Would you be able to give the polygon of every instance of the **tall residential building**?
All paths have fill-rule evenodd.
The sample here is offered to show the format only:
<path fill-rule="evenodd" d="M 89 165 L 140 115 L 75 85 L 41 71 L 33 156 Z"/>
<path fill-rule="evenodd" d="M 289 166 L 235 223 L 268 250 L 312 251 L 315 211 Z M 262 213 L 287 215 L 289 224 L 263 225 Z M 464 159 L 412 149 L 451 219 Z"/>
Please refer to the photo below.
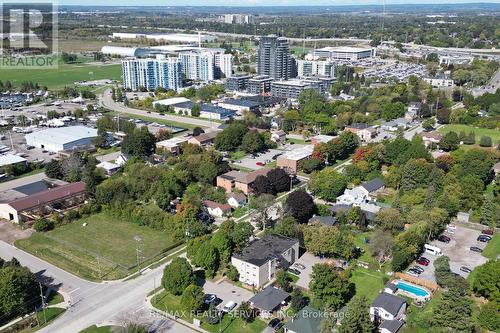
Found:
<path fill-rule="evenodd" d="M 234 58 L 232 54 L 226 54 L 222 52 L 218 52 L 220 53 L 215 53 L 214 58 L 215 73 L 215 77 L 216 79 L 223 78 L 223 77 L 228 78 L 232 76 L 233 58 Z"/>
<path fill-rule="evenodd" d="M 236 74 L 232 76 L 227 79 L 225 85 L 225 89 L 228 91 L 246 91 L 247 89 L 248 83 L 252 76 L 248 74 L 243 74 L 239 73 L 241 74 Z"/>
<path fill-rule="evenodd" d="M 178 91 L 182 86 L 182 65 L 178 58 L 166 58 L 162 56 L 158 56 L 157 58 L 137 59 L 127 59 L 122 61 L 122 68 L 123 84 L 126 89 L 130 89 L 135 91 L 142 87 L 146 88 L 148 90 L 153 90 L 159 87 L 162 87 L 166 89 Z"/>
<path fill-rule="evenodd" d="M 277 80 L 288 80 L 291 76 L 291 59 L 288 40 L 285 38 L 272 35 L 270 36 L 264 36 L 260 38 L 257 56 L 257 73 L 260 75 L 266 75 Z"/>
<path fill-rule="evenodd" d="M 187 79 L 201 81 L 213 81 L 215 77 L 214 76 L 214 72 L 215 64 L 214 57 L 213 53 L 209 52 L 200 52 L 192 51 L 194 52 L 179 53 L 179 58 L 182 64 L 182 72 L 186 77 Z"/>
<path fill-rule="evenodd" d="M 224 23 L 229 24 L 254 24 L 255 22 L 254 17 L 253 15 L 233 14 L 225 14 L 222 18 Z"/>
<path fill-rule="evenodd" d="M 326 60 L 325 61 L 317 60 L 297 60 L 297 73 L 298 77 L 322 76 L 325 77 L 335 78 L 335 73 L 336 67 L 334 62 Z"/>

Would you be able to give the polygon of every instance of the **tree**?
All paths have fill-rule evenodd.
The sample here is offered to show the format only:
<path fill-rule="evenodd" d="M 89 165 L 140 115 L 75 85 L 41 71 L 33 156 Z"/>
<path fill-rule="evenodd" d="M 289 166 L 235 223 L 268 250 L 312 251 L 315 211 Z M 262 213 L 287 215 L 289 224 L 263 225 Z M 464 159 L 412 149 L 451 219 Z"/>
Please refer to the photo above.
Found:
<path fill-rule="evenodd" d="M 248 222 L 238 222 L 234 227 L 230 235 L 232 241 L 234 245 L 237 250 L 241 250 L 248 242 L 248 241 L 253 234 L 253 226 Z"/>
<path fill-rule="evenodd" d="M 443 292 L 441 299 L 438 300 L 431 316 L 431 324 L 434 329 L 449 331 L 472 332 L 473 325 L 472 322 L 472 302 L 470 297 L 462 295 L 459 290 L 453 288 Z"/>
<path fill-rule="evenodd" d="M 199 117 L 201 112 L 201 106 L 198 104 L 194 104 L 191 109 L 191 116 L 195 117 Z"/>
<path fill-rule="evenodd" d="M 274 168 L 276 169 L 273 169 L 267 173 L 267 177 L 271 185 L 274 189 L 275 194 L 276 193 L 285 192 L 292 189 L 289 187 L 291 187 L 290 182 L 291 182 L 290 177 L 283 169 L 279 168 Z"/>
<path fill-rule="evenodd" d="M 43 218 L 39 218 L 41 219 L 37 219 L 33 225 L 34 229 L 38 232 L 42 232 L 51 230 L 54 228 L 54 224 L 53 221 Z"/>
<path fill-rule="evenodd" d="M 202 134 L 206 132 L 200 127 L 195 127 L 193 130 L 192 135 L 193 137 L 200 136 L 198 135 Z"/>
<path fill-rule="evenodd" d="M 285 211 L 295 218 L 297 222 L 302 223 L 306 223 L 309 219 L 314 213 L 316 207 L 312 198 L 306 191 L 301 189 L 294 192 L 290 193 L 286 200 L 285 205 Z"/>
<path fill-rule="evenodd" d="M 296 220 L 291 216 L 285 216 L 278 220 L 278 222 L 274 225 L 272 233 L 291 238 L 297 238 L 299 234 L 299 232 Z"/>
<path fill-rule="evenodd" d="M 365 296 L 357 296 L 350 301 L 347 307 L 346 313 L 346 317 L 343 319 L 342 324 L 339 329 L 339 333 L 370 333 L 374 332 L 374 326 L 370 318 L 368 302 Z"/>
<path fill-rule="evenodd" d="M 335 201 L 336 198 L 343 193 L 347 186 L 347 179 L 343 174 L 338 173 L 334 168 L 330 167 L 324 169 L 321 171 L 313 173 L 310 178 L 308 185 L 308 188 L 316 195 L 325 200 L 330 201 Z"/>
<path fill-rule="evenodd" d="M 275 282 L 277 286 L 285 291 L 290 291 L 291 287 L 290 285 L 291 279 L 288 275 L 286 271 L 282 269 L 279 269 L 275 274 L 276 282 Z"/>
<path fill-rule="evenodd" d="M 263 139 L 260 133 L 256 130 L 250 130 L 243 136 L 242 140 L 241 147 L 245 152 L 250 153 L 256 153 L 261 151 L 265 149 L 266 147 Z"/>
<path fill-rule="evenodd" d="M 28 268 L 20 266 L 18 261 L 14 258 L 9 262 L 5 262 L 0 269 L 0 312 L 2 315 L 0 322 L 8 322 L 11 318 L 31 312 L 36 307 L 39 305 L 39 290 L 38 283 L 35 276 Z"/>
<path fill-rule="evenodd" d="M 232 265 L 230 265 L 226 273 L 227 277 L 232 281 L 238 281 L 239 277 L 239 273 L 237 269 Z"/>
<path fill-rule="evenodd" d="M 247 127 L 243 124 L 238 122 L 234 122 L 223 130 L 222 132 L 218 133 L 214 141 L 214 145 L 217 150 L 224 151 L 232 151 L 237 149 L 241 144 L 244 136 L 248 131 Z"/>
<path fill-rule="evenodd" d="M 460 142 L 458 136 L 456 132 L 451 131 L 447 133 L 446 133 L 441 139 L 439 143 L 439 147 L 444 150 L 447 151 L 452 151 L 457 149 Z"/>
<path fill-rule="evenodd" d="M 208 241 L 202 243 L 197 251 L 194 262 L 199 266 L 205 269 L 206 276 L 213 277 L 219 266 L 219 254 L 216 248 Z"/>
<path fill-rule="evenodd" d="M 422 123 L 422 127 L 427 131 L 432 131 L 430 130 L 434 129 L 435 124 L 435 120 L 432 118 L 431 118 L 424 120 Z"/>
<path fill-rule="evenodd" d="M 162 285 L 166 291 L 174 295 L 181 295 L 185 288 L 192 284 L 196 284 L 196 278 L 188 261 L 185 258 L 177 257 L 172 260 L 170 264 L 165 267 L 162 279 Z"/>
<path fill-rule="evenodd" d="M 309 284 L 309 287 L 314 296 L 315 301 L 321 306 L 329 310 L 337 310 L 343 306 L 352 296 L 354 292 L 354 284 L 350 282 L 348 276 L 344 273 L 337 273 L 333 265 L 325 264 L 315 264 L 313 267 L 313 271 L 311 275 L 311 280 Z"/>
<path fill-rule="evenodd" d="M 316 158 L 309 158 L 311 159 L 306 159 L 299 162 L 299 166 L 301 170 L 305 173 L 309 174 L 313 172 L 321 169 L 323 165 L 323 163 L 320 159 Z"/>
<path fill-rule="evenodd" d="M 238 316 L 246 323 L 252 323 L 255 318 L 255 313 L 249 302 L 246 301 L 241 303 L 237 310 Z"/>
<path fill-rule="evenodd" d="M 62 169 L 61 161 L 55 159 L 48 162 L 45 167 L 45 172 L 47 176 L 47 177 L 55 179 L 62 179 L 64 176 Z"/>
<path fill-rule="evenodd" d="M 296 312 L 300 311 L 303 308 L 308 305 L 309 301 L 309 299 L 303 294 L 302 290 L 296 287 L 295 287 L 291 293 L 291 297 L 290 304 L 291 308 Z"/>
<path fill-rule="evenodd" d="M 500 275 L 500 260 L 496 259 L 497 260 L 491 260 L 475 269 L 477 270 L 475 277 L 473 281 L 472 288 L 475 293 L 486 298 L 491 301 L 495 301 L 500 302 L 500 286 L 498 283 L 498 278 Z"/>
<path fill-rule="evenodd" d="M 492 147 L 492 141 L 491 137 L 487 136 L 481 136 L 479 145 L 482 147 Z"/>
<path fill-rule="evenodd" d="M 269 209 L 273 205 L 275 201 L 275 197 L 273 195 L 264 193 L 259 195 L 256 199 L 251 202 L 250 208 L 255 209 L 257 217 L 256 217 L 258 224 L 261 224 L 264 230 L 267 226 L 267 223 L 269 219 L 268 214 Z"/>
<path fill-rule="evenodd" d="M 181 298 L 181 306 L 185 309 L 189 311 L 195 311 L 201 308 L 203 304 L 204 296 L 204 292 L 202 288 L 193 284 L 189 284 L 183 292 Z"/>
<path fill-rule="evenodd" d="M 260 175 L 256 177 L 254 181 L 251 185 L 252 191 L 256 194 L 254 195 L 259 196 L 263 194 L 276 194 L 274 188 L 271 183 L 267 177 L 263 175 Z"/>
<path fill-rule="evenodd" d="M 221 267 L 225 265 L 230 262 L 230 259 L 232 251 L 232 244 L 231 240 L 228 235 L 221 231 L 217 231 L 213 236 L 210 241 L 212 245 L 216 248 L 219 256 L 220 262 Z"/>
<path fill-rule="evenodd" d="M 482 224 L 488 225 L 492 228 L 496 228 L 498 223 L 498 215 L 497 206 L 495 203 L 494 198 L 490 195 L 486 195 L 482 205 L 481 208 L 481 220 Z"/>
<path fill-rule="evenodd" d="M 151 134 L 146 126 L 144 126 L 139 129 L 135 129 L 131 134 L 126 135 L 122 143 L 121 147 L 122 153 L 137 157 L 144 158 L 148 157 L 154 152 L 156 139 L 153 134 Z"/>
<path fill-rule="evenodd" d="M 391 232 L 393 234 L 399 231 L 403 230 L 405 222 L 404 218 L 398 210 L 393 208 L 384 208 L 379 211 L 375 217 L 374 222 L 376 225 L 380 226 L 382 230 Z"/>
<path fill-rule="evenodd" d="M 478 315 L 478 321 L 481 326 L 491 331 L 498 331 L 500 328 L 500 316 L 497 314 L 500 313 L 500 303 L 496 302 L 489 302 L 481 306 L 480 311 Z"/>
<path fill-rule="evenodd" d="M 304 244 L 308 251 L 316 255 L 334 257 L 338 257 L 346 259 L 350 259 L 354 257 L 355 249 L 354 237 L 346 230 L 339 229 L 334 226 L 329 226 L 318 223 L 315 223 L 311 225 L 303 226 L 302 229 Z"/>
<path fill-rule="evenodd" d="M 391 233 L 386 231 L 380 230 L 376 230 L 370 239 L 369 247 L 370 251 L 375 258 L 376 258 L 380 266 L 386 259 L 391 257 L 394 243 L 394 239 Z"/>

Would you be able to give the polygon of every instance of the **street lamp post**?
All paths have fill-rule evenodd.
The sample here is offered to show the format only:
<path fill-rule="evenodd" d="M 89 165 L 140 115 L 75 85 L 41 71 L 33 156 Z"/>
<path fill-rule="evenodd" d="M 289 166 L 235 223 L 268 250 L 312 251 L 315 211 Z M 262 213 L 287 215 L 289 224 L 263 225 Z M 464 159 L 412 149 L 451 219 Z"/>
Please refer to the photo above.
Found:
<path fill-rule="evenodd" d="M 140 254 L 141 252 L 140 247 L 140 243 L 142 239 L 138 236 L 134 236 L 134 240 L 136 241 L 136 250 L 137 264 L 138 272 L 140 272 Z"/>

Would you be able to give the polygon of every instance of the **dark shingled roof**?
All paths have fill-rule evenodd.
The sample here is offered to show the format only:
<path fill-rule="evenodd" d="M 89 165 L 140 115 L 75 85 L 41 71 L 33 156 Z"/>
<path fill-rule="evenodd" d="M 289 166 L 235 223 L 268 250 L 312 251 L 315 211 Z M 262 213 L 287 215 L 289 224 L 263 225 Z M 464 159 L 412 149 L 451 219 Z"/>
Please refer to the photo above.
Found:
<path fill-rule="evenodd" d="M 382 308 L 386 311 L 395 316 L 397 315 L 399 310 L 406 302 L 404 298 L 394 295 L 388 293 L 382 292 L 377 297 L 371 305 L 373 307 L 377 307 Z"/>
<path fill-rule="evenodd" d="M 370 193 L 377 190 L 381 188 L 385 185 L 383 180 L 379 178 L 376 178 L 372 180 L 364 183 L 361 186 L 367 190 Z"/>
<path fill-rule="evenodd" d="M 333 216 L 314 216 L 310 218 L 308 222 L 310 223 L 314 223 L 316 222 L 320 223 L 324 225 L 331 226 L 335 226 L 333 225 L 337 224 L 337 218 Z"/>
<path fill-rule="evenodd" d="M 276 235 L 265 235 L 265 236 L 252 242 L 239 253 L 234 254 L 233 257 L 250 263 L 254 265 L 260 266 L 272 259 L 280 259 L 283 252 L 291 248 L 294 244 L 299 243 L 297 239 L 290 238 Z"/>
<path fill-rule="evenodd" d="M 290 294 L 280 289 L 276 288 L 272 286 L 268 286 L 248 300 L 255 307 L 259 309 L 271 312 L 275 309 L 284 301 L 290 296 Z"/>
<path fill-rule="evenodd" d="M 287 322 L 284 326 L 288 330 L 299 333 L 321 333 L 321 324 L 325 316 L 322 312 L 313 308 L 306 306 L 295 315 L 293 319 Z"/>
<path fill-rule="evenodd" d="M 61 199 L 85 192 L 85 182 L 78 182 L 64 185 L 44 191 L 25 197 L 15 200 L 8 204 L 17 211 L 22 211 L 45 204 Z"/>
<path fill-rule="evenodd" d="M 390 332 L 393 333 L 397 333 L 404 324 L 404 322 L 403 321 L 395 320 L 385 320 L 379 327 L 379 329 L 383 329 L 384 328 Z"/>
<path fill-rule="evenodd" d="M 387 288 L 393 291 L 394 292 L 398 290 L 398 288 L 396 284 L 390 282 L 386 284 L 385 288 Z"/>

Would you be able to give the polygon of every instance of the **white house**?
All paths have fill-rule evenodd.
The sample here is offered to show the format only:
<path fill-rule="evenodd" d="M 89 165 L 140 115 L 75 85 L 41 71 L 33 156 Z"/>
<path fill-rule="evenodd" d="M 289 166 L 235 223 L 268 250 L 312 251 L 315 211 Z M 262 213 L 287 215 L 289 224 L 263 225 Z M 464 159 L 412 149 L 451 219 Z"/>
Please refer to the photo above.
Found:
<path fill-rule="evenodd" d="M 117 172 L 120 168 L 121 166 L 115 163 L 105 161 L 96 165 L 97 168 L 100 168 L 104 170 L 107 175 L 112 175 Z"/>
<path fill-rule="evenodd" d="M 203 205 L 206 207 L 209 214 L 214 217 L 222 217 L 227 214 L 231 213 L 231 206 L 228 204 L 220 204 L 216 202 L 208 200 L 204 200 L 206 201 L 203 201 Z"/>
<path fill-rule="evenodd" d="M 230 206 L 234 208 L 238 208 L 247 204 L 247 197 L 242 193 L 235 192 L 231 193 L 228 193 L 227 196 L 227 202 Z"/>
<path fill-rule="evenodd" d="M 337 204 L 352 205 L 356 204 L 358 205 L 364 202 L 370 201 L 369 200 L 369 192 L 365 188 L 361 186 L 358 186 L 352 189 L 347 189 L 345 190 L 343 195 L 337 197 L 336 202 Z"/>
<path fill-rule="evenodd" d="M 239 253 L 235 253 L 231 258 L 231 263 L 238 271 L 239 275 L 239 279 L 242 283 L 259 288 L 275 278 L 276 271 L 283 268 L 287 268 L 291 265 L 298 259 L 299 251 L 299 241 L 296 239 L 275 235 L 266 235 L 261 238 L 253 241 Z"/>
<path fill-rule="evenodd" d="M 404 298 L 391 294 L 385 292 L 381 292 L 377 297 L 370 306 L 370 316 L 372 320 L 376 320 L 380 321 L 404 319 L 406 312 L 406 302 Z"/>

